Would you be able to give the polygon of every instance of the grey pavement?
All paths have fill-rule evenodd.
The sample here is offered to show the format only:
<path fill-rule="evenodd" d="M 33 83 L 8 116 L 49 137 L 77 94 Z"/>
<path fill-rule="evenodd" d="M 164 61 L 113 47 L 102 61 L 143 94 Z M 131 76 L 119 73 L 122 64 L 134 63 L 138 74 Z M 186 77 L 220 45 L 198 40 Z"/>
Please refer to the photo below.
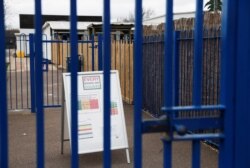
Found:
<path fill-rule="evenodd" d="M 21 112 L 9 112 L 9 156 L 10 168 L 36 168 L 36 136 L 35 115 L 27 111 Z M 45 109 L 45 162 L 46 168 L 70 168 L 70 146 L 68 141 L 64 143 L 65 150 L 63 156 L 60 152 L 61 119 L 61 108 Z M 161 138 L 162 134 L 151 134 L 143 136 L 143 168 L 161 168 L 163 164 L 163 154 Z M 127 163 L 126 159 L 125 150 L 120 150 L 112 151 L 112 168 L 133 168 L 133 106 L 131 105 L 124 104 L 124 108 L 128 138 L 131 161 L 130 165 Z M 191 142 L 173 142 L 173 168 L 191 168 Z M 218 161 L 218 152 L 208 146 L 201 143 L 201 168 L 216 168 Z M 81 168 L 102 168 L 102 152 L 86 154 L 79 155 L 79 163 Z M 144 115 L 144 118 L 149 118 L 149 115 Z"/>
<path fill-rule="evenodd" d="M 28 58 L 18 59 L 10 58 L 11 64 L 8 70 L 8 99 L 10 112 L 9 113 L 9 162 L 10 168 L 36 168 L 36 119 L 35 115 L 28 110 L 19 110 L 21 109 L 30 108 L 30 80 L 29 73 Z M 61 109 L 57 108 L 45 109 L 45 168 L 70 168 L 70 147 L 69 142 L 65 142 L 64 146 L 65 148 L 63 156 L 60 151 L 61 123 Z M 161 139 L 163 135 L 161 134 L 151 134 L 143 136 L 143 168 L 161 168 L 163 164 L 163 152 Z M 112 151 L 112 168 L 133 168 L 133 105 L 124 104 L 124 108 L 128 138 L 131 162 L 129 165 L 126 160 L 125 150 L 120 150 Z M 44 73 L 44 101 L 45 105 L 56 104 L 61 104 L 61 85 L 61 71 L 54 66 L 50 65 L 50 71 Z M 173 168 L 191 168 L 191 142 L 173 142 Z M 201 168 L 216 168 L 218 161 L 218 152 L 203 143 L 201 145 Z M 79 163 L 81 168 L 102 168 L 102 152 L 86 154 L 79 155 Z M 144 118 L 150 118 L 149 115 L 144 114 Z"/>

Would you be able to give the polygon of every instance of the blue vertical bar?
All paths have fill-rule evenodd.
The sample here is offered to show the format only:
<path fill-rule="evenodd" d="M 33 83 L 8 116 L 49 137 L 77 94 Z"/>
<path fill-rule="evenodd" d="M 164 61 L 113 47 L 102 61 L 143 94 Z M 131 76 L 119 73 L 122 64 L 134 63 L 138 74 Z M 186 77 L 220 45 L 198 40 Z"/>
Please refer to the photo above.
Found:
<path fill-rule="evenodd" d="M 235 91 L 234 102 L 235 106 L 234 111 L 234 118 L 235 122 L 234 129 L 235 132 L 234 137 L 234 154 L 235 156 L 234 167 L 240 168 L 243 167 L 250 167 L 250 158 L 249 160 L 250 152 L 250 147 L 249 143 L 250 139 L 249 133 L 250 125 L 250 119 L 249 108 L 250 100 L 249 96 L 250 90 L 249 86 L 250 84 L 250 65 L 249 67 L 250 59 L 249 39 L 250 35 L 250 20 L 245 18 L 246 16 L 250 16 L 250 11 L 249 9 L 250 5 L 250 1 L 244 0 L 246 1 L 237 1 L 236 8 L 237 8 L 235 12 L 237 14 L 236 17 L 237 24 L 236 25 L 236 34 L 234 41 L 236 42 L 234 46 L 230 46 L 236 48 L 236 52 L 232 55 L 235 59 L 233 67 L 236 67 L 235 72 Z"/>
<path fill-rule="evenodd" d="M 18 102 L 17 89 L 17 67 L 16 56 L 15 59 L 15 90 L 16 88 L 15 93 L 16 100 L 15 101 L 16 105 L 16 109 L 18 109 Z M 19 34 L 19 40 L 21 38 Z M 21 47 L 20 46 L 20 48 L 21 48 Z M 15 52 L 16 52 L 16 51 L 15 50 Z"/>
<path fill-rule="evenodd" d="M 4 14 L 4 1 L 0 0 L 0 48 L 0 82 L 1 80 L 0 89 L 0 94 L 1 92 L 0 101 L 0 167 L 3 168 L 8 168 L 8 125 L 7 106 L 7 91 L 6 93 L 7 87 L 6 69 L 5 40 L 5 33 Z"/>
<path fill-rule="evenodd" d="M 174 105 L 173 96 L 173 53 L 174 55 L 173 48 L 173 41 L 174 43 L 173 34 L 173 0 L 167 0 L 166 5 L 166 12 L 164 38 L 165 43 L 164 46 L 164 79 L 163 83 L 164 89 L 164 107 L 169 108 L 173 106 Z M 166 153 L 164 159 L 164 168 L 172 167 L 171 163 L 172 157 L 171 153 L 173 149 L 169 146 L 172 146 L 171 140 L 170 142 L 164 143 L 164 153 Z M 168 112 L 167 113 L 167 114 L 170 118 L 170 123 L 171 121 L 172 115 Z M 170 131 L 170 136 L 172 136 L 172 128 Z"/>
<path fill-rule="evenodd" d="M 91 35 L 91 39 L 92 49 L 91 47 L 92 51 L 92 71 L 96 70 L 95 69 L 95 60 L 94 55 L 95 57 L 94 51 L 95 47 L 94 44 L 95 46 L 94 41 L 94 36 L 95 38 L 94 34 Z"/>
<path fill-rule="evenodd" d="M 200 141 L 196 140 L 195 139 L 192 143 L 192 168 L 199 168 L 200 166 Z"/>
<path fill-rule="evenodd" d="M 23 73 L 22 68 L 23 66 L 22 61 L 23 59 L 21 55 L 20 59 L 20 63 L 19 61 L 20 67 L 20 83 L 19 84 L 21 92 L 20 97 L 21 97 L 20 101 L 21 99 L 21 107 L 23 110 L 23 91 L 22 82 L 23 84 L 22 75 Z M 23 44 L 24 48 L 23 46 L 23 50 L 22 50 L 24 53 L 25 55 L 25 48 L 24 50 L 25 44 L 24 46 L 25 41 L 25 35 L 22 35 L 23 39 L 24 40 L 20 41 L 20 49 L 22 44 Z"/>
<path fill-rule="evenodd" d="M 86 48 L 87 52 L 86 61 L 87 63 L 86 66 L 87 64 L 86 69 L 87 71 L 91 71 L 89 69 L 89 42 L 87 42 L 87 50 Z M 87 36 L 87 41 L 89 41 L 89 36 Z"/>
<path fill-rule="evenodd" d="M 166 168 L 171 168 L 172 166 L 172 156 L 171 158 L 172 154 L 172 144 L 170 140 L 163 139 L 164 147 L 164 160 L 163 167 Z"/>
<path fill-rule="evenodd" d="M 34 50 L 34 36 L 35 35 L 31 34 L 29 36 L 29 41 L 30 57 L 30 89 L 31 105 L 31 112 L 36 112 L 36 104 L 35 93 L 36 89 L 35 84 L 35 60 L 34 55 L 35 57 Z"/>
<path fill-rule="evenodd" d="M 103 70 L 103 56 L 102 51 L 103 47 L 102 46 L 102 35 L 100 34 L 98 34 L 98 70 Z"/>
<path fill-rule="evenodd" d="M 77 1 L 75 0 L 71 0 L 70 3 L 70 30 L 70 43 L 71 51 L 70 49 L 71 55 L 71 61 L 70 65 L 71 71 L 71 146 L 72 150 L 71 157 L 71 167 L 73 168 L 77 168 L 79 167 L 78 150 L 78 108 L 77 110 L 78 104 L 77 90 L 78 86 L 77 81 L 77 77 L 78 65 L 78 55 L 77 57 L 78 52 L 78 48 L 77 29 Z"/>
<path fill-rule="evenodd" d="M 28 71 L 26 69 L 26 78 L 27 84 L 26 82 L 26 87 L 27 95 L 26 93 L 27 97 L 27 108 L 29 108 L 29 89 L 28 85 L 29 81 Z M 26 35 L 26 41 L 25 42 L 26 46 L 29 45 L 29 37 L 27 40 L 28 35 Z M 26 67 L 28 67 L 28 59 L 26 59 Z M 27 48 L 29 47 L 26 47 L 26 51 L 25 51 L 28 56 L 27 52 L 28 54 L 28 49 Z"/>
<path fill-rule="evenodd" d="M 9 73 L 9 77 L 10 81 L 9 79 L 10 83 L 9 87 L 10 91 L 10 109 L 12 109 L 12 100 L 13 102 L 12 97 L 12 88 L 13 90 L 12 85 L 12 81 L 11 83 L 12 79 L 12 75 L 10 74 L 12 74 L 11 69 L 12 69 L 11 64 L 10 62 L 9 67 L 10 65 L 9 69 L 10 69 Z M 9 58 L 9 60 L 11 60 L 10 47 L 8 51 L 10 52 L 8 52 Z"/>
<path fill-rule="evenodd" d="M 201 105 L 202 83 L 201 76 L 202 78 L 202 64 L 203 46 L 203 0 L 196 0 L 196 8 L 195 21 L 194 48 L 194 68 L 193 72 L 194 76 L 193 89 L 193 104 L 196 105 Z"/>
<path fill-rule="evenodd" d="M 196 0 L 196 9 L 195 20 L 194 49 L 194 67 L 193 72 L 194 76 L 193 89 L 193 104 L 198 106 L 201 105 L 202 85 L 202 66 L 203 46 L 203 0 Z M 192 143 L 192 167 L 195 168 L 199 168 L 200 166 L 200 142 L 196 140 L 195 139 Z"/>
<path fill-rule="evenodd" d="M 164 106 L 167 107 L 171 107 L 173 104 L 173 79 L 173 54 L 173 0 L 167 0 L 166 6 L 166 10 L 167 16 L 166 14 L 165 29 L 165 34 L 164 39 L 165 43 L 164 48 L 164 85 Z"/>
<path fill-rule="evenodd" d="M 49 98 L 48 93 L 49 95 L 49 91 L 48 87 L 49 89 L 48 80 L 49 79 L 48 75 L 49 69 L 46 73 L 46 92 L 47 92 L 46 96 L 47 102 L 46 102 L 48 106 L 49 102 Z M 51 44 L 51 49 L 54 49 L 53 48 L 53 43 L 51 38 L 51 42 L 50 46 Z M 46 51 L 46 57 L 47 59 L 48 54 Z M 53 57 L 52 54 L 51 52 L 51 57 Z M 46 45 L 47 47 L 47 42 Z M 50 50 L 52 51 L 54 50 Z M 47 52 L 47 49 L 46 50 Z"/>
<path fill-rule="evenodd" d="M 228 1 L 223 1 L 222 24 L 222 29 L 221 38 L 222 42 L 221 65 L 221 84 L 220 99 L 220 103 L 225 105 L 226 109 L 224 113 L 224 130 L 225 138 L 221 141 L 220 145 L 219 162 L 219 167 L 222 168 L 226 167 L 227 168 L 233 168 L 235 163 L 234 156 L 234 148 L 235 126 L 234 117 L 235 119 L 235 106 L 234 101 L 235 101 L 236 69 L 236 64 L 235 66 L 236 59 L 235 54 L 236 56 L 236 50 L 235 46 L 238 45 L 236 40 L 237 34 L 237 8 L 236 8 L 238 1 L 230 0 L 226 0 Z"/>
<path fill-rule="evenodd" d="M 177 106 L 179 105 L 179 44 L 180 32 L 178 31 L 177 30 L 174 34 L 174 105 Z"/>
<path fill-rule="evenodd" d="M 43 82 L 42 61 L 42 25 L 41 4 L 41 0 L 36 0 L 35 3 L 35 49 L 36 57 L 35 61 L 36 75 L 36 105 L 37 109 L 36 110 L 36 116 L 37 146 L 37 168 L 44 168 L 44 146 L 45 148 L 44 141 L 44 123 L 43 102 Z"/>
<path fill-rule="evenodd" d="M 110 168 L 111 166 L 111 152 L 110 150 L 111 146 L 111 142 L 110 138 L 111 134 L 111 130 L 110 121 L 111 121 L 110 116 L 110 72 L 111 48 L 110 43 L 111 45 L 110 32 L 110 0 L 104 0 L 104 15 L 103 13 L 104 19 L 103 29 L 104 35 L 103 33 L 104 49 L 104 97 L 104 123 L 104 132 L 103 130 L 104 136 L 104 168 Z"/>
<path fill-rule="evenodd" d="M 135 21 L 135 33 L 134 54 L 134 167 L 137 168 L 141 168 L 142 166 L 142 128 L 141 124 L 142 118 L 142 70 L 142 38 L 143 34 L 142 29 L 142 0 L 136 0 L 135 9 L 135 13 L 136 17 Z"/>

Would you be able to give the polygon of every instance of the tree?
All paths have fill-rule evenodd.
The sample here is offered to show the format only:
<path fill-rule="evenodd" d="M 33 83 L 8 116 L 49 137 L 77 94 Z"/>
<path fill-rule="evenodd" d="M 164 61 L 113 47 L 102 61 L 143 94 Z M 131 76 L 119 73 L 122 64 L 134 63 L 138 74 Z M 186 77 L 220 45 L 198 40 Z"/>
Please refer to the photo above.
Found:
<path fill-rule="evenodd" d="M 155 14 L 154 10 L 153 10 L 149 8 L 145 9 L 144 7 L 142 10 L 142 15 L 143 19 L 147 19 L 151 17 Z M 128 16 L 129 17 L 121 18 L 121 21 L 126 22 L 134 22 L 135 20 L 135 15 L 134 14 L 130 12 Z"/>
<path fill-rule="evenodd" d="M 142 13 L 143 19 L 148 19 L 154 15 L 155 14 L 154 10 L 153 10 L 149 8 L 147 9 L 143 8 Z"/>
<path fill-rule="evenodd" d="M 205 5 L 205 7 L 207 7 L 209 12 L 217 12 L 222 11 L 222 1 L 220 0 L 209 0 Z"/>
<path fill-rule="evenodd" d="M 123 22 L 134 22 L 135 21 L 135 17 L 133 13 L 130 12 L 128 16 L 129 17 L 121 18 L 122 23 Z"/>

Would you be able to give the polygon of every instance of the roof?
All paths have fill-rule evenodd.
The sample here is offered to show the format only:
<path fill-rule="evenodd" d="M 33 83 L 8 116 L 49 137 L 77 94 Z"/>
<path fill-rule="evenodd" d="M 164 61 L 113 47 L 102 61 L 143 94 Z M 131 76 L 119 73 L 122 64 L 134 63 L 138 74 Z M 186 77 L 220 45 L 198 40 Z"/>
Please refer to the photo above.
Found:
<path fill-rule="evenodd" d="M 130 22 L 111 22 L 111 31 L 127 31 L 131 30 L 132 27 L 134 27 L 134 23 Z M 90 29 L 94 29 L 96 33 L 97 32 L 102 32 L 102 27 L 103 23 L 93 23 L 91 24 L 86 28 Z"/>
<path fill-rule="evenodd" d="M 50 29 L 57 30 L 70 30 L 70 22 L 68 21 L 48 21 L 43 25 L 43 29 L 44 29 L 49 26 L 50 27 L 52 28 Z M 88 25 L 93 24 L 93 22 L 77 22 L 78 31 L 79 30 L 87 30 Z"/>
<path fill-rule="evenodd" d="M 134 22 L 111 22 L 111 26 L 134 26 Z M 101 22 L 99 23 L 94 23 L 89 25 L 88 27 L 98 26 L 102 26 L 104 24 Z"/>
<path fill-rule="evenodd" d="M 23 29 L 34 29 L 34 15 L 28 14 L 21 14 L 19 15 L 20 21 L 20 28 Z M 70 20 L 68 15 L 42 15 L 42 24 L 43 24 L 47 21 L 68 21 Z M 78 16 L 78 21 L 81 22 L 102 22 L 102 16 Z"/>

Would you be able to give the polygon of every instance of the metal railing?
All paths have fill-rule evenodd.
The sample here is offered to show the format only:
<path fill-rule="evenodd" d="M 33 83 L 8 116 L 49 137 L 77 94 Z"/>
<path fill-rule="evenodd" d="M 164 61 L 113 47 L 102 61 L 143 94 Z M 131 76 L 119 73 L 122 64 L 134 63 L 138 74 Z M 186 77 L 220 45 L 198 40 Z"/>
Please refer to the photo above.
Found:
<path fill-rule="evenodd" d="M 142 0 L 135 0 L 136 4 L 135 8 L 136 14 L 135 41 L 135 64 L 134 75 L 135 79 L 134 114 L 134 168 L 142 168 L 142 134 L 146 133 L 163 132 L 167 135 L 162 138 L 164 149 L 164 159 L 163 168 L 172 167 L 172 145 L 173 141 L 192 141 L 192 168 L 200 168 L 200 141 L 204 139 L 219 139 L 221 146 L 219 155 L 219 167 L 224 168 L 245 167 L 249 167 L 249 143 L 250 137 L 247 133 L 250 127 L 249 108 L 250 101 L 249 96 L 250 89 L 249 62 L 250 63 L 248 42 L 250 22 L 243 17 L 250 15 L 250 1 L 246 0 L 239 1 L 227 0 L 223 1 L 222 46 L 221 73 L 221 94 L 220 105 L 202 105 L 202 48 L 203 42 L 202 27 L 203 23 L 202 18 L 203 0 L 196 0 L 196 20 L 194 38 L 194 59 L 192 106 L 177 106 L 174 92 L 177 90 L 174 88 L 175 72 L 174 60 L 173 27 L 172 23 L 173 17 L 173 0 L 167 0 L 166 6 L 166 10 L 164 62 L 164 91 L 163 106 L 162 110 L 165 114 L 160 120 L 142 121 L 142 30 Z M 35 0 L 35 27 L 36 33 L 34 38 L 36 55 L 35 63 L 36 71 L 36 83 L 37 91 L 35 95 L 36 102 L 37 168 L 43 168 L 45 165 L 44 121 L 43 76 L 42 33 L 41 0 Z M 77 41 L 77 19 L 76 0 L 71 0 L 70 6 L 71 28 L 70 36 L 71 52 L 71 144 L 72 150 L 71 155 L 71 167 L 75 168 L 79 167 L 78 160 L 78 144 L 77 125 L 78 121 L 77 108 L 77 66 L 72 66 L 78 64 Z M 0 0 L 0 79 L 1 83 L 0 88 L 0 168 L 8 168 L 8 129 L 6 67 L 5 46 L 4 5 L 3 0 Z M 104 50 L 103 55 L 105 59 L 103 64 L 104 70 L 104 127 L 103 131 L 104 135 L 104 168 L 111 168 L 110 134 L 111 136 L 110 124 L 110 42 L 110 0 L 104 0 L 104 22 L 103 26 L 104 34 Z M 180 112 L 188 113 L 194 111 L 198 114 L 203 111 L 218 110 L 222 114 L 213 118 L 205 117 L 198 117 L 195 121 L 189 118 L 181 119 L 178 117 Z M 220 133 L 208 134 L 210 133 L 191 135 L 187 134 L 187 130 L 205 130 L 211 128 L 220 130 Z"/>
<path fill-rule="evenodd" d="M 143 46 L 143 109 L 155 117 L 159 117 L 164 113 L 160 110 L 163 104 L 163 79 L 164 41 L 164 35 L 158 35 L 156 36 L 150 36 L 144 37 Z M 194 55 L 194 31 L 179 31 L 174 33 L 174 40 L 173 44 L 174 56 L 174 63 L 176 83 L 174 83 L 176 104 L 183 105 L 192 105 L 192 96 L 193 90 L 192 86 L 193 82 L 193 75 L 192 73 L 194 69 L 193 65 Z M 210 105 L 219 104 L 220 86 L 220 77 L 221 43 L 220 30 L 212 29 L 208 30 L 204 30 L 202 60 L 202 105 Z"/>

